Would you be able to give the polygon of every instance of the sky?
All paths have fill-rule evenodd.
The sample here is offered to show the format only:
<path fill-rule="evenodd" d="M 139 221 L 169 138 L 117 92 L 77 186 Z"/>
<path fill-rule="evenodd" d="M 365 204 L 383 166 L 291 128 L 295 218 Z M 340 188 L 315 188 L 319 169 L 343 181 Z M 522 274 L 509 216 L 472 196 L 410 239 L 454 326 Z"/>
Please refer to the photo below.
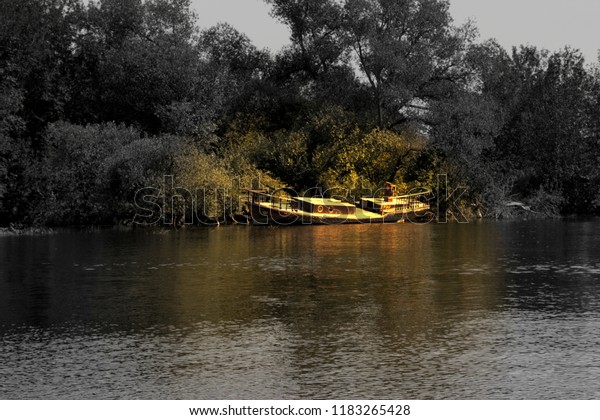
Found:
<path fill-rule="evenodd" d="M 450 0 L 450 11 L 456 25 L 464 24 L 468 19 L 474 20 L 479 31 L 481 41 L 494 37 L 503 47 L 509 50 L 516 45 L 531 45 L 556 51 L 568 45 L 582 51 L 588 63 L 598 62 L 598 52 L 600 45 L 600 0 Z M 198 24 L 202 27 L 208 27 L 220 22 L 227 22 L 248 36 L 258 48 L 269 48 L 274 53 L 290 41 L 288 29 L 269 15 L 269 6 L 262 0 L 192 0 L 193 6 L 198 15 Z"/>

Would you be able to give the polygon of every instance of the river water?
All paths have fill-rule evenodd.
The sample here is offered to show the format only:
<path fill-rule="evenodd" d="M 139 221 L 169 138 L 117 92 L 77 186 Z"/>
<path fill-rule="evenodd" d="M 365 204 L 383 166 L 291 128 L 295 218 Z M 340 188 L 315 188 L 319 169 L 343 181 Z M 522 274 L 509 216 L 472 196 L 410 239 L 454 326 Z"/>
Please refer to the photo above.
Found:
<path fill-rule="evenodd" d="M 61 231 L 50 236 L 0 237 L 0 399 L 600 399 L 600 220 L 411 225 L 260 227 L 232 226 L 182 231 Z"/>

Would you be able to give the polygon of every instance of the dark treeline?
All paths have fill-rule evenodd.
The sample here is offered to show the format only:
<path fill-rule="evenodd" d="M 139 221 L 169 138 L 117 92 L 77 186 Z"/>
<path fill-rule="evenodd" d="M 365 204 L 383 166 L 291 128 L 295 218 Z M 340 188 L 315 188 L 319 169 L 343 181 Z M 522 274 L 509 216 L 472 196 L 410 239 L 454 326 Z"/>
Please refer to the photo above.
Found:
<path fill-rule="evenodd" d="M 258 181 L 273 187 L 288 186 L 299 191 L 315 186 L 348 188 L 358 195 L 392 180 L 403 190 L 421 186 L 437 189 L 437 174 L 447 174 L 452 185 L 469 187 L 460 204 L 472 215 L 510 217 L 511 201 L 544 215 L 597 213 L 600 207 L 600 72 L 585 63 L 580 51 L 568 48 L 553 53 L 528 46 L 506 51 L 494 41 L 478 42 L 474 25 L 454 26 L 446 0 L 268 0 L 274 17 L 290 27 L 290 44 L 276 53 L 257 49 L 246 36 L 227 24 L 198 29 L 188 0 L 0 0 L 0 224 L 85 225 L 112 224 L 135 217 L 134 195 L 140 188 L 154 187 L 165 195 L 173 185 L 165 184 L 164 175 L 173 175 L 174 185 L 201 192 L 207 218 L 241 210 L 235 201 L 218 206 L 223 191 L 235 195 L 241 187 L 256 187 Z"/>

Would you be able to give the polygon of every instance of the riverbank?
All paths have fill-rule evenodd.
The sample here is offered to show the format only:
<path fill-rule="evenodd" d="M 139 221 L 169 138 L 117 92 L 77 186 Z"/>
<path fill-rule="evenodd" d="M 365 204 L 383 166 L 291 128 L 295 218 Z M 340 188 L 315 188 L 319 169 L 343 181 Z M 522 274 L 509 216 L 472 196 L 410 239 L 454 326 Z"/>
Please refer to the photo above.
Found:
<path fill-rule="evenodd" d="M 136 224 L 128 222 L 121 222 L 113 225 L 95 226 L 83 226 L 79 225 L 75 226 L 71 226 L 67 225 L 54 228 L 43 226 L 38 226 L 12 225 L 8 227 L 0 227 L 0 237 L 15 236 L 31 236 L 55 234 L 59 229 L 98 230 L 112 229 L 123 230 L 134 230 L 138 229 L 147 230 L 154 230 L 158 229 L 161 233 L 186 229 L 201 229 L 207 227 L 230 226 L 257 226 L 248 219 L 240 217 L 238 218 L 229 218 L 225 221 L 210 223 L 202 223 L 175 225 L 171 224 Z M 476 222 L 482 220 L 529 220 L 552 219 L 562 218 L 564 216 L 550 215 L 539 213 L 514 210 L 510 212 L 505 212 L 501 214 L 486 215 L 482 217 L 470 213 L 465 216 L 465 219 L 460 219 L 461 223 L 468 222 Z M 456 222 L 460 220 L 454 215 L 450 214 L 445 222 Z M 435 223 L 437 217 L 427 223 Z M 332 223 L 332 225 L 336 225 L 340 223 Z M 422 221 L 415 223 L 422 224 Z M 265 224 L 257 224 L 261 226 Z"/>
<path fill-rule="evenodd" d="M 5 236 L 25 236 L 46 235 L 56 233 L 56 231 L 48 227 L 32 226 L 15 225 L 11 225 L 7 227 L 0 227 L 0 237 Z"/>

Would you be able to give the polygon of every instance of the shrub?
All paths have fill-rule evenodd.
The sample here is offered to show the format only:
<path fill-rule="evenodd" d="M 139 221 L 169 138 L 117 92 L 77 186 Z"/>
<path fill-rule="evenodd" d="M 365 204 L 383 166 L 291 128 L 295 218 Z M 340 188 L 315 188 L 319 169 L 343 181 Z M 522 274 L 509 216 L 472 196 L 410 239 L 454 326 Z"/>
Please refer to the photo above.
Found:
<path fill-rule="evenodd" d="M 105 181 L 106 165 L 108 160 L 126 145 L 139 138 L 139 133 L 133 129 L 111 123 L 96 125 L 82 126 L 61 122 L 49 125 L 44 140 L 45 153 L 41 162 L 31 168 L 33 182 L 35 183 L 39 201 L 33 211 L 33 219 L 37 222 L 50 225 L 72 225 L 113 223 L 114 219 L 114 199 L 111 193 L 111 185 Z"/>

